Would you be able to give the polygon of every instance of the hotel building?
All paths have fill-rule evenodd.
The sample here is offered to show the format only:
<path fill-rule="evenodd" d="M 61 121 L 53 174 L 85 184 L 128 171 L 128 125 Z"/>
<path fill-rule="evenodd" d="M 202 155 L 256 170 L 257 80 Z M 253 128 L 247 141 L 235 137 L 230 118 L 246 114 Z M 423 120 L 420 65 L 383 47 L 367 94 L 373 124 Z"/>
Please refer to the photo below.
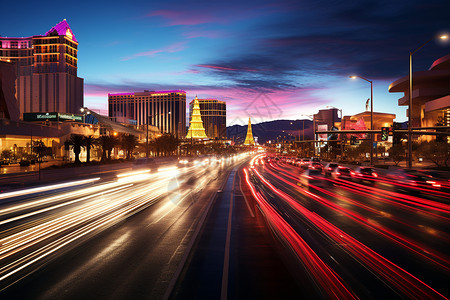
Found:
<path fill-rule="evenodd" d="M 227 139 L 226 126 L 226 102 L 215 99 L 198 99 L 200 107 L 201 118 L 203 122 L 203 127 L 205 128 L 206 134 L 210 139 Z M 194 100 L 192 100 L 189 105 L 190 119 L 191 119 L 193 110 Z"/>
<path fill-rule="evenodd" d="M 21 117 L 28 112 L 45 112 L 78 113 L 83 105 L 83 79 L 77 76 L 77 53 L 78 43 L 66 20 L 63 20 L 43 35 L 22 38 L 0 37 L 0 60 L 14 63 L 16 70 L 16 96 Z"/>
<path fill-rule="evenodd" d="M 413 128 L 422 127 L 434 127 L 438 121 L 443 122 L 444 126 L 450 126 L 450 54 L 435 60 L 428 70 L 413 72 L 412 89 L 412 99 L 411 124 Z M 389 87 L 389 92 L 403 93 L 405 95 L 398 99 L 398 106 L 409 106 L 409 76 L 405 76 L 392 83 Z M 421 136 L 413 135 L 413 139 L 428 140 L 434 139 L 432 136 Z"/>
<path fill-rule="evenodd" d="M 161 132 L 171 133 L 178 138 L 183 139 L 186 135 L 186 92 L 181 90 L 174 90 L 170 91 L 152 91 L 121 93 L 108 93 L 109 117 L 118 122 L 135 124 L 139 126 L 148 124 L 158 127 Z"/>

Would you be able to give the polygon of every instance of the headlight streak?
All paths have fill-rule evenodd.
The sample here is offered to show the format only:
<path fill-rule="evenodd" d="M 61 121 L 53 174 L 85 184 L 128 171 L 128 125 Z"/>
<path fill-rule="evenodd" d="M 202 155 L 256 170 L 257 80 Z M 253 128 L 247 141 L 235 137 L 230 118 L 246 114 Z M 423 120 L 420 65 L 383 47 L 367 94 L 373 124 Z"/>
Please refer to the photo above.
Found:
<path fill-rule="evenodd" d="M 120 204 L 129 204 L 125 206 L 118 205 L 118 203 L 112 203 L 104 207 L 105 203 L 96 207 L 86 207 L 87 215 L 78 216 L 78 219 L 71 221 L 72 227 L 87 222 L 89 217 L 93 218 L 93 222 L 81 227 L 59 239 L 5 266 L 0 269 L 0 275 L 12 269 L 12 271 L 0 277 L 0 281 L 6 278 L 41 258 L 45 257 L 57 250 L 62 246 L 81 237 L 90 232 L 94 229 L 98 229 L 102 226 L 107 226 L 112 220 L 116 220 L 121 217 L 124 218 L 130 214 L 136 213 L 138 209 L 143 209 L 147 205 L 151 205 L 150 201 L 155 199 L 160 196 L 160 191 L 154 192 L 150 195 L 148 195 L 149 191 L 156 189 L 153 187 L 150 189 L 141 191 L 138 193 L 127 193 L 127 197 L 121 195 L 119 198 L 123 200 L 109 198 L 109 201 L 114 200 L 122 202 Z M 53 224 L 58 227 L 56 228 L 53 236 L 57 234 L 68 230 L 68 228 L 61 228 L 60 224 Z M 37 256 L 37 258 L 26 263 L 30 258 Z M 99 213 L 103 213 L 103 217 L 98 218 Z M 62 244 L 53 249 L 52 247 L 59 244 Z M 72 216 L 76 216 L 77 212 L 74 212 Z M 144 198 L 139 200 L 139 196 Z M 97 207 L 102 210 L 97 211 Z M 70 238 L 68 242 L 64 241 Z"/>
<path fill-rule="evenodd" d="M 88 183 L 94 182 L 100 179 L 101 178 L 94 178 L 90 179 L 82 180 L 58 184 L 45 186 L 41 187 L 33 188 L 22 190 L 10 192 L 8 192 L 0 194 L 0 199 L 4 199 L 14 197 L 32 194 L 35 193 L 51 190 L 67 187 L 71 187 Z"/>
<path fill-rule="evenodd" d="M 305 195 L 309 196 L 318 201 L 323 205 L 331 209 L 344 215 L 360 224 L 369 228 L 379 234 L 427 260 L 437 265 L 447 271 L 450 271 L 450 259 L 445 255 L 416 242 L 412 241 L 398 233 L 392 230 L 389 230 L 381 225 L 368 222 L 368 219 L 348 209 L 344 208 L 337 204 L 311 192 L 303 189 L 300 189 L 294 184 L 281 178 L 273 172 L 267 171 L 269 173 L 273 176 L 292 186 Z M 355 205 L 376 214 L 381 215 L 381 213 L 368 208 L 364 205 L 358 205 L 358 203 L 349 198 L 327 191 L 319 186 L 310 186 L 323 193 Z M 391 219 L 404 226 L 409 226 L 407 222 L 402 222 L 396 219 Z M 255 170 L 259 177 L 269 185 L 272 185 L 264 180 L 257 170 Z M 417 230 L 417 227 L 412 229 Z"/>
<path fill-rule="evenodd" d="M 32 198 L 29 202 L 25 203 L 14 203 L 9 204 L 6 208 L 2 208 L 0 212 L 0 216 L 10 213 L 16 213 L 21 210 L 35 208 L 47 204 L 61 200 L 66 200 L 69 198 L 77 196 L 79 197 L 86 194 L 90 194 L 98 191 L 108 189 L 106 188 L 117 186 L 117 182 L 112 182 L 85 188 L 80 190 L 73 191 L 66 193 L 46 198 L 41 199 L 37 198 L 38 199 Z"/>
<path fill-rule="evenodd" d="M 21 231 L 17 233 L 4 238 L 0 239 L 1 246 L 7 245 L 20 239 L 20 244 L 16 244 L 15 246 L 19 246 L 28 242 L 25 238 L 33 234 L 40 233 L 40 235 L 48 235 L 53 231 L 49 229 L 53 228 L 53 230 L 61 229 L 65 230 L 67 228 L 62 228 L 62 226 L 66 226 L 76 222 L 78 220 L 72 217 L 78 217 L 80 220 L 84 213 L 91 215 L 94 210 L 95 212 L 97 208 L 105 208 L 105 204 L 103 199 L 96 199 L 90 202 L 78 207 L 74 212 L 67 213 L 60 217 L 50 220 L 46 222 L 30 228 Z M 131 184 L 125 187 L 122 187 L 108 191 L 108 197 L 116 194 L 125 188 L 132 186 Z M 0 255 L 7 252 L 8 248 L 0 248 Z M 105 193 L 98 193 L 100 194 L 90 196 L 89 199 L 103 194 Z M 5 257 L 0 256 L 0 260 Z"/>
<path fill-rule="evenodd" d="M 313 224 L 344 248 L 374 273 L 377 274 L 392 286 L 396 288 L 409 298 L 423 299 L 434 298 L 445 298 L 445 297 L 425 283 L 387 259 L 383 257 L 360 242 L 353 238 L 318 215 L 308 210 L 291 197 L 283 192 L 277 189 L 266 180 L 255 169 L 255 173 L 262 182 L 300 213 Z M 314 194 L 307 192 L 312 196 Z"/>
<path fill-rule="evenodd" d="M 87 200 L 88 199 L 104 194 L 105 192 L 103 191 L 92 195 L 80 198 L 66 202 L 56 205 L 28 213 L 11 218 L 1 221 L 0 220 L 0 225 L 2 225 L 25 218 L 38 214 L 45 212 L 65 206 L 78 202 Z M 133 185 L 131 184 L 120 187 L 114 189 L 108 190 L 108 193 L 116 190 L 120 190 L 131 186 Z"/>
<path fill-rule="evenodd" d="M 181 172 L 175 167 L 169 167 L 150 174 L 147 170 L 119 174 L 118 180 L 73 191 L 49 197 L 37 197 L 30 199 L 24 199 L 16 203 L 7 203 L 7 208 L 2 210 L 0 215 L 12 217 L 1 221 L 1 225 L 15 224 L 14 221 L 22 220 L 25 221 L 0 233 L 0 287 L 0 291 L 18 276 L 22 277 L 44 263 L 43 259 L 50 256 L 71 243 L 87 238 L 152 205 L 159 200 L 161 196 L 171 192 L 168 188 L 167 184 L 169 180 Z M 189 196 L 198 191 L 218 176 L 220 168 L 209 167 L 208 171 L 202 168 L 187 168 L 182 171 L 188 176 L 195 176 L 195 183 L 191 189 L 187 188 L 176 202 L 165 206 L 154 215 L 157 222 L 166 216 Z M 30 194 L 64 185 L 52 185 L 20 192 L 24 195 Z M 95 178 L 85 181 L 72 182 L 73 185 L 88 183 L 99 179 Z M 9 197 L 14 197 L 20 194 L 8 193 Z M 44 214 L 43 218 L 36 218 L 40 214 Z M 68 201 L 63 203 L 59 201 Z"/>
<path fill-rule="evenodd" d="M 266 217 L 267 221 L 275 228 L 292 248 L 302 263 L 314 279 L 327 294 L 329 299 L 358 299 L 344 284 L 339 276 L 327 265 L 322 261 L 319 257 L 289 224 L 274 210 L 263 196 L 258 192 L 250 181 L 248 171 L 244 168 L 245 179 L 247 184 L 250 189 L 253 196 Z"/>

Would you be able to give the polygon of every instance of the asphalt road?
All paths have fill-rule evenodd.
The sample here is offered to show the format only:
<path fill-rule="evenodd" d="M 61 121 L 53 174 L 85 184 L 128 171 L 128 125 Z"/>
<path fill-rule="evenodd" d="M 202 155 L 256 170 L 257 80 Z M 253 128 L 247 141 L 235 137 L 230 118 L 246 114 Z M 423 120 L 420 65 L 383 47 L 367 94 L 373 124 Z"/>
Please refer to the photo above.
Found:
<path fill-rule="evenodd" d="M 233 168 L 246 160 L 245 156 L 213 163 L 182 168 L 168 167 L 152 173 L 142 170 L 135 170 L 140 173 L 122 174 L 115 180 L 94 179 L 90 181 L 74 182 L 72 186 L 54 186 L 38 190 L 31 190 L 26 194 L 1 194 L 0 249 L 0 299 L 134 299 L 138 298 L 162 299 L 191 242 L 201 227 L 215 194 Z"/>
<path fill-rule="evenodd" d="M 361 183 L 348 180 L 335 180 L 319 175 L 318 180 L 298 187 L 301 169 L 275 160 L 257 159 L 253 167 L 246 170 L 248 174 L 248 185 L 254 190 L 253 194 L 259 205 L 265 213 L 267 222 L 273 224 L 274 231 L 286 244 L 297 257 L 298 265 L 315 281 L 316 291 L 308 298 L 347 298 L 378 299 L 431 298 L 436 299 L 449 297 L 448 283 L 450 270 L 449 249 L 449 229 L 450 197 L 448 193 L 431 189 L 422 189 L 421 193 L 414 191 L 408 193 L 398 192 L 393 181 L 381 177 Z"/>
<path fill-rule="evenodd" d="M 383 177 L 363 182 L 318 177 L 316 181 L 299 187 L 300 168 L 256 155 L 248 165 L 249 156 L 210 163 L 199 161 L 197 165 L 184 167 L 164 166 L 157 172 L 142 170 L 128 170 L 124 173 L 69 181 L 38 187 L 31 187 L 22 192 L 0 193 L 0 299 L 358 299 L 444 299 L 449 297 L 448 287 L 450 268 L 449 248 L 450 210 L 448 193 L 431 189 L 422 189 L 420 193 L 399 191 L 395 183 Z"/>

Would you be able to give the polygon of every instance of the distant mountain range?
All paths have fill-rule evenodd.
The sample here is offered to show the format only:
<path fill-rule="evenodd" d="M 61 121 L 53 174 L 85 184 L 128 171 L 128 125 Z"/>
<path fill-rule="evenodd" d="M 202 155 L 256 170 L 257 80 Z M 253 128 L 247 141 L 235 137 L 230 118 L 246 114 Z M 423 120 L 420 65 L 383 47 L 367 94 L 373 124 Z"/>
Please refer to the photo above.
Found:
<path fill-rule="evenodd" d="M 299 134 L 301 141 L 305 136 L 305 140 L 312 139 L 313 135 L 313 122 L 310 120 L 276 120 L 256 124 L 252 124 L 252 128 L 253 136 L 258 138 L 258 143 L 263 144 L 270 140 L 275 141 L 277 138 L 287 140 L 290 138 L 292 140 L 299 140 Z M 227 137 L 237 143 L 243 143 L 245 139 L 247 131 L 247 125 L 234 125 L 227 128 Z M 304 127 L 304 133 L 303 130 L 303 125 Z"/>
<path fill-rule="evenodd" d="M 263 144 L 270 140 L 275 141 L 279 136 L 279 139 L 287 140 L 291 139 L 292 140 L 299 140 L 299 134 L 302 141 L 305 136 L 305 140 L 312 139 L 313 135 L 313 120 L 276 120 L 256 124 L 252 124 L 252 128 L 253 136 L 258 138 L 258 143 Z M 227 137 L 237 143 L 243 143 L 245 139 L 247 131 L 247 125 L 235 125 L 227 127 Z M 402 129 L 407 129 L 408 125 L 407 121 L 399 123 Z M 303 125 L 304 127 L 304 133 L 303 130 Z"/>

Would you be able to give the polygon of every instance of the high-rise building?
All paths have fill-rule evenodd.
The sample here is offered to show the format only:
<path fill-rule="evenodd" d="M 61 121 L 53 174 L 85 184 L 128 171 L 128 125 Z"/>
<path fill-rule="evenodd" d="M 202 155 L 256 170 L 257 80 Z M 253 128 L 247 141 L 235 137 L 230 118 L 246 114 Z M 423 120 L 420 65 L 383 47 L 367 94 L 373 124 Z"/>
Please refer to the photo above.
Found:
<path fill-rule="evenodd" d="M 179 138 L 184 138 L 186 135 L 186 92 L 181 90 L 173 90 L 169 91 L 152 91 L 121 93 L 108 93 L 109 116 L 115 121 L 123 123 L 131 123 L 139 126 L 147 124 L 157 126 L 162 133 L 170 133 Z"/>
<path fill-rule="evenodd" d="M 226 102 L 215 99 L 198 99 L 200 109 L 201 117 L 207 136 L 211 139 L 219 138 L 220 139 L 227 139 L 226 128 Z M 192 118 L 192 114 L 193 110 L 194 101 L 193 99 L 190 103 L 189 113 L 190 111 L 190 119 Z"/>
<path fill-rule="evenodd" d="M 17 77 L 16 82 L 16 96 L 21 116 L 27 112 L 47 112 L 78 113 L 83 105 L 83 79 L 77 76 L 77 60 L 78 42 L 65 19 L 51 28 L 46 34 L 22 38 L 14 37 L 13 38 L 0 36 L 0 60 L 15 63 Z"/>

